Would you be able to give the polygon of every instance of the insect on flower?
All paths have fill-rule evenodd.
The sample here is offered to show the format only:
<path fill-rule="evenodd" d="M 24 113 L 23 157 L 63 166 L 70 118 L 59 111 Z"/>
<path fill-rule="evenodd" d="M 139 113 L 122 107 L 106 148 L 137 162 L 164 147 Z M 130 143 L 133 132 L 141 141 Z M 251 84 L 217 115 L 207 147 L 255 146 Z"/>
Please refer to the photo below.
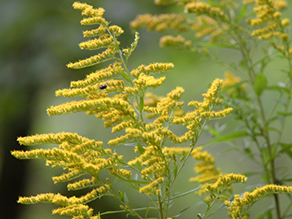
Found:
<path fill-rule="evenodd" d="M 101 91 L 102 89 L 106 89 L 108 87 L 106 86 L 108 85 L 104 84 L 100 86 Z"/>

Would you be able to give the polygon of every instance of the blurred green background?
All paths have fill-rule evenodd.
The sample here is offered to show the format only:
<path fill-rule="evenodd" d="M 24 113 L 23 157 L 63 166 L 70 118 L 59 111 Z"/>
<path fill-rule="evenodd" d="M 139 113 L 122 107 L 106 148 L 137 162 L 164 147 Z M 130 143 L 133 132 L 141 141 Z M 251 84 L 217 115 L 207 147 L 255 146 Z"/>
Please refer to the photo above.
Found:
<path fill-rule="evenodd" d="M 81 32 L 87 28 L 80 25 L 81 13 L 72 8 L 73 0 L 61 1 L 54 0 L 48 1 L 24 0 L 2 0 L 0 10 L 0 141 L 0 217 L 14 219 L 33 219 L 66 218 L 62 216 L 52 215 L 51 211 L 55 206 L 45 204 L 29 205 L 22 205 L 15 203 L 19 196 L 27 196 L 50 192 L 72 195 L 72 192 L 66 192 L 66 184 L 53 184 L 51 176 L 60 175 L 62 170 L 46 167 L 44 160 L 20 161 L 10 155 L 10 150 L 23 149 L 16 141 L 16 137 L 42 133 L 73 132 L 86 137 L 107 142 L 114 135 L 103 127 L 102 121 L 82 113 L 63 116 L 48 117 L 45 109 L 52 105 L 56 105 L 71 100 L 54 96 L 55 90 L 69 87 L 70 81 L 84 78 L 92 69 L 73 70 L 66 68 L 66 64 L 89 56 L 89 52 L 80 50 L 77 44 L 84 40 Z M 155 62 L 171 62 L 175 64 L 175 69 L 167 74 L 167 79 L 163 86 L 155 91 L 158 95 L 164 95 L 177 86 L 182 86 L 186 90 L 183 99 L 186 103 L 192 99 L 201 100 L 201 94 L 207 90 L 208 86 L 216 77 L 223 78 L 225 68 L 216 64 L 197 55 L 174 49 L 162 49 L 158 47 L 159 37 L 165 34 L 149 32 L 143 29 L 139 31 L 141 37 L 137 48 L 130 60 L 130 67 L 134 68 L 142 64 L 149 64 Z M 134 36 L 129 27 L 129 22 L 133 20 L 137 15 L 146 13 L 157 14 L 179 11 L 176 7 L 172 6 L 165 7 L 154 5 L 152 0 L 137 1 L 133 0 L 114 0 L 100 1 L 87 0 L 86 2 L 96 7 L 102 7 L 106 10 L 105 17 L 113 24 L 121 26 L 125 32 L 119 39 L 125 47 L 133 41 Z M 216 157 L 218 165 L 223 172 L 229 172 L 240 173 L 254 168 L 252 164 L 235 153 L 221 153 L 229 147 L 225 144 L 217 144 L 208 148 L 211 154 Z M 205 206 L 199 202 L 200 198 L 192 194 L 175 203 L 171 212 L 175 215 L 182 209 L 188 206 L 193 206 L 180 218 L 195 218 L 198 212 L 203 212 Z M 188 182 L 188 178 L 194 175 L 193 169 L 194 163 L 191 159 L 173 188 L 181 193 L 193 189 L 196 185 Z M 123 183 L 117 183 L 115 188 L 125 190 L 134 207 L 141 207 L 149 203 L 142 195 L 133 194 Z M 92 205 L 97 211 L 119 209 L 119 203 L 110 197 L 95 201 Z M 274 73 L 284 63 L 280 61 L 272 65 L 269 69 L 271 79 L 280 81 L 283 77 L 278 73 Z M 239 56 L 227 50 L 213 50 L 226 60 L 235 60 Z M 122 148 L 116 148 L 117 152 L 123 153 L 126 161 L 135 155 L 129 150 Z M 226 218 L 224 210 L 210 218 Z M 248 185 L 235 185 L 235 191 L 240 192 Z M 122 215 L 111 215 L 103 218 L 126 218 Z M 206 142 L 210 136 L 204 134 L 199 142 Z M 270 201 L 256 207 L 265 209 Z M 290 12 L 286 10 L 285 15 L 292 17 Z M 251 179 L 251 185 L 258 183 Z M 82 195 L 84 191 L 73 194 Z M 105 67 L 106 63 L 97 67 Z M 104 172 L 103 177 L 109 176 Z M 291 161 L 284 159 L 284 163 Z"/>

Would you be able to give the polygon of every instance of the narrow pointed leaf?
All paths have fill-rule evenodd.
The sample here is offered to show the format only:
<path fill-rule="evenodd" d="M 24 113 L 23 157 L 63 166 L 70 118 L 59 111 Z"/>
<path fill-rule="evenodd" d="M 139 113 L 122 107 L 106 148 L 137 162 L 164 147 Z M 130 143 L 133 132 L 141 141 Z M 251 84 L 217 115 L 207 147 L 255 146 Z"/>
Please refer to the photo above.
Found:
<path fill-rule="evenodd" d="M 219 132 L 215 129 L 213 127 L 209 126 L 208 129 L 209 132 L 215 136 L 219 137 L 220 136 Z"/>
<path fill-rule="evenodd" d="M 138 163 L 137 161 L 136 165 L 139 170 L 142 171 L 142 167 L 139 161 Z"/>
<path fill-rule="evenodd" d="M 129 204 L 129 200 L 125 192 L 124 195 L 124 200 L 126 204 Z"/>
<path fill-rule="evenodd" d="M 291 116 L 292 114 L 292 112 L 288 113 L 284 112 L 277 112 L 278 115 L 285 116 Z"/>
<path fill-rule="evenodd" d="M 145 151 L 145 150 L 140 143 L 138 139 L 137 142 L 138 152 L 142 155 Z"/>
<path fill-rule="evenodd" d="M 179 214 L 176 215 L 171 217 L 172 218 L 176 218 L 181 216 L 186 210 L 190 208 L 190 206 L 189 206 L 185 208 L 181 210 L 180 210 Z"/>
<path fill-rule="evenodd" d="M 229 133 L 225 135 L 223 135 L 211 141 L 204 144 L 202 145 L 204 146 L 219 142 L 224 142 L 233 140 L 247 136 L 249 136 L 249 134 L 245 131 L 236 131 L 238 132 Z"/>
<path fill-rule="evenodd" d="M 142 113 L 144 106 L 144 100 L 143 96 L 140 96 L 139 108 L 139 112 Z"/>
<path fill-rule="evenodd" d="M 237 18 L 236 16 L 236 21 L 241 21 L 245 16 L 247 10 L 246 9 L 246 5 L 242 5 L 244 6 L 241 6 L 241 8 L 239 12 Z"/>
<path fill-rule="evenodd" d="M 273 206 L 271 206 L 266 209 L 268 210 L 263 211 L 265 212 L 260 213 L 253 218 L 257 219 L 268 218 L 268 219 L 272 218 L 272 214 L 271 212 L 275 207 Z"/>
<path fill-rule="evenodd" d="M 254 89 L 256 93 L 258 96 L 261 95 L 261 94 L 264 90 L 266 87 L 268 82 L 266 77 L 263 73 L 259 73 L 256 77 L 254 83 Z"/>
<path fill-rule="evenodd" d="M 121 74 L 125 79 L 126 80 L 129 82 L 131 82 L 132 81 L 130 77 L 130 76 L 120 69 L 119 70 L 119 71 Z"/>
<path fill-rule="evenodd" d="M 179 195 L 172 196 L 170 199 L 171 200 L 173 200 L 181 197 L 187 195 L 196 191 L 200 189 L 202 187 L 200 186 L 196 188 L 188 191 L 184 193 L 179 194 Z"/>
<path fill-rule="evenodd" d="M 177 169 L 178 167 L 175 163 L 173 170 L 174 179 L 177 175 Z"/>
<path fill-rule="evenodd" d="M 149 184 L 149 181 L 138 180 L 134 180 L 123 178 L 119 176 L 116 175 L 114 176 L 122 181 L 129 182 L 129 183 L 142 184 Z"/>
<path fill-rule="evenodd" d="M 236 45 L 228 44 L 213 43 L 209 43 L 202 42 L 198 43 L 200 46 L 202 46 L 210 48 L 218 47 L 223 48 L 230 48 L 237 49 L 237 46 Z"/>
<path fill-rule="evenodd" d="M 119 193 L 121 201 L 124 202 L 125 200 L 124 193 L 123 192 L 119 190 Z"/>
<path fill-rule="evenodd" d="M 281 150 L 280 149 L 279 153 L 286 153 L 290 158 L 291 160 L 292 158 L 292 151 L 291 147 L 292 149 L 292 145 L 291 143 L 289 144 L 280 142 Z"/>
<path fill-rule="evenodd" d="M 139 190 L 139 187 L 135 186 L 128 186 L 131 188 L 137 190 Z"/>

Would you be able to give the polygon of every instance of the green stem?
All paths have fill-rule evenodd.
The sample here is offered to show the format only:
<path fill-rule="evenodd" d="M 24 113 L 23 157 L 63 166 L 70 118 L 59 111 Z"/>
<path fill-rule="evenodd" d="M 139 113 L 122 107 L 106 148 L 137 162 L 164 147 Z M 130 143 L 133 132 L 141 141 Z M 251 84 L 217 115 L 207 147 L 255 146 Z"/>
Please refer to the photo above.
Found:
<path fill-rule="evenodd" d="M 161 219 L 163 219 L 163 205 L 162 207 L 163 202 L 161 201 L 161 197 L 159 193 L 158 196 L 158 203 L 159 209 L 158 207 L 159 217 Z"/>
<path fill-rule="evenodd" d="M 126 206 L 128 210 L 129 209 L 130 211 L 128 212 L 135 214 L 135 217 L 136 215 L 139 219 L 143 219 L 143 217 L 142 217 L 129 205 L 125 202 L 126 201 L 121 200 L 120 196 L 115 193 L 112 189 L 107 187 L 101 180 L 98 180 L 99 183 L 105 187 L 110 194 L 111 194 Z"/>
<path fill-rule="evenodd" d="M 266 128 L 267 126 L 267 121 L 265 115 L 264 108 L 260 97 L 258 94 L 254 94 L 256 95 L 256 99 L 259 109 L 259 111 L 261 115 L 262 122 L 262 126 L 261 130 L 263 138 L 265 139 L 268 150 L 268 156 L 269 156 L 271 172 L 269 174 L 269 172 L 265 167 L 267 178 L 268 176 L 269 183 L 277 184 L 275 169 L 275 161 L 273 157 L 269 134 Z M 232 36 L 237 42 L 239 45 L 240 51 L 247 69 L 247 71 L 249 78 L 250 84 L 253 85 L 256 74 L 255 73 L 254 66 L 251 59 L 249 55 L 249 51 L 246 44 L 242 38 L 242 37 L 239 32 L 235 32 L 236 36 Z M 280 205 L 279 201 L 278 194 L 274 194 L 274 199 L 275 201 L 277 218 L 280 219 L 281 217 L 280 209 Z M 264 166 L 266 165 L 264 161 Z"/>
<path fill-rule="evenodd" d="M 220 196 L 226 189 L 226 187 L 227 189 L 229 185 L 227 186 L 223 189 L 222 190 L 222 191 L 217 194 L 213 201 L 209 204 L 208 205 L 207 209 L 206 209 L 204 214 L 200 216 L 200 219 L 202 219 L 207 215 L 211 208 L 215 203 Z"/>

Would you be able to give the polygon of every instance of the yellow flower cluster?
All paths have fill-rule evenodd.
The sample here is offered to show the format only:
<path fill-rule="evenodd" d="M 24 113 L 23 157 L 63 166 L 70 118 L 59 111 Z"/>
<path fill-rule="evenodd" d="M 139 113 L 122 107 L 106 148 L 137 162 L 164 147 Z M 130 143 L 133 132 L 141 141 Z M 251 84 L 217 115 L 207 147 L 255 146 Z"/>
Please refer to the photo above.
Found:
<path fill-rule="evenodd" d="M 224 13 L 223 8 L 231 7 L 235 8 L 236 4 L 231 1 L 227 1 L 223 0 L 218 3 L 221 7 L 215 7 L 214 4 L 209 4 L 205 2 L 197 0 L 195 1 L 184 1 L 176 0 L 177 4 L 185 7 L 184 14 L 170 14 L 152 15 L 148 14 L 142 15 L 138 15 L 132 23 L 131 21 L 131 28 L 134 30 L 144 27 L 146 27 L 148 30 L 163 31 L 170 29 L 174 29 L 178 31 L 187 31 L 191 30 L 196 32 L 195 36 L 198 38 L 203 38 L 201 37 L 207 36 L 209 42 L 213 42 L 217 41 L 228 42 L 228 36 L 226 39 L 225 34 L 229 28 L 228 22 L 229 20 L 228 15 Z M 186 40 L 180 35 L 176 36 L 163 36 L 160 40 L 160 46 L 163 47 L 170 46 L 174 46 L 182 48 L 191 49 L 194 43 L 190 40 Z M 158 0 L 160 1 L 156 1 L 157 4 L 169 4 L 171 1 L 162 1 Z M 193 18 L 188 15 L 188 13 L 196 13 L 198 17 Z"/>
<path fill-rule="evenodd" d="M 234 219 L 242 218 L 247 212 L 251 206 L 265 196 L 271 194 L 280 193 L 284 193 L 289 194 L 287 193 L 292 193 L 292 187 L 280 185 L 265 185 L 263 186 L 255 189 L 254 191 L 250 192 L 245 192 L 242 198 L 238 195 L 235 195 L 234 199 L 231 203 L 231 201 L 225 201 L 225 203 L 230 213 L 230 216 Z"/>
<path fill-rule="evenodd" d="M 186 155 L 190 152 L 191 148 L 189 147 L 164 147 L 162 150 L 163 153 L 166 157 L 171 159 L 175 155 L 180 157 L 181 160 L 183 160 Z M 205 158 L 206 160 L 211 159 L 213 159 L 210 154 L 209 155 L 206 151 L 202 152 L 202 147 L 200 146 L 193 149 L 190 154 L 195 159 L 203 160 Z M 190 181 L 192 181 L 191 179 Z M 214 164 L 214 161 L 213 162 Z"/>
<path fill-rule="evenodd" d="M 63 173 L 62 175 L 53 177 L 52 178 L 55 184 L 59 183 L 60 182 L 66 182 L 71 180 L 72 179 L 79 177 L 81 174 L 82 176 L 83 171 L 79 169 L 77 170 L 72 170 L 68 173 Z"/>
<path fill-rule="evenodd" d="M 124 169 L 118 169 L 112 168 L 114 169 L 110 169 L 109 173 L 115 176 L 119 176 L 123 177 L 127 179 L 130 179 L 132 174 L 131 171 Z"/>
<path fill-rule="evenodd" d="M 99 83 L 99 84 L 103 83 L 107 83 L 106 82 L 107 79 L 120 74 L 119 69 L 123 70 L 122 67 L 122 63 L 118 62 L 113 63 L 115 64 L 111 64 L 106 68 L 93 72 L 86 76 L 86 79 L 82 80 L 74 81 L 72 81 L 70 86 L 73 87 L 85 87 L 88 85 Z"/>
<path fill-rule="evenodd" d="M 256 7 L 254 9 L 257 15 L 257 18 L 253 19 L 247 20 L 250 25 L 255 26 L 260 26 L 265 25 L 265 27 L 253 31 L 251 35 L 256 36 L 260 39 L 264 39 L 265 40 L 269 39 L 273 37 L 279 37 L 282 41 L 286 41 L 288 39 L 288 35 L 285 30 L 285 29 L 289 24 L 289 19 L 281 19 L 281 13 L 282 12 L 278 11 L 286 7 L 287 7 L 287 2 L 284 0 L 258 0 L 254 3 L 256 3 Z"/>
<path fill-rule="evenodd" d="M 175 156 L 179 156 L 182 161 L 189 152 L 190 152 L 190 148 L 170 147 L 164 147 L 161 151 L 156 148 L 158 147 L 150 146 L 145 148 L 145 152 L 139 157 L 127 163 L 131 166 L 133 166 L 139 163 L 144 166 L 148 166 L 141 171 L 143 179 L 151 180 L 151 183 L 146 186 L 141 188 L 139 192 L 150 194 L 156 194 L 159 192 L 158 185 L 163 182 L 163 175 L 167 175 L 167 167 L 172 159 L 176 160 Z M 209 161 L 213 159 L 207 152 L 202 152 L 202 147 L 198 147 L 193 149 L 191 153 L 195 159 L 205 159 Z M 155 176 L 155 178 L 150 177 L 150 175 Z M 219 176 L 218 173 L 216 178 L 216 180 Z"/>
<path fill-rule="evenodd" d="M 144 109 L 145 112 L 152 113 L 160 115 L 165 116 L 169 115 L 169 112 L 177 108 L 181 108 L 183 104 L 183 102 L 177 100 L 181 97 L 181 96 L 184 91 L 183 88 L 179 87 L 177 87 L 177 88 L 173 90 L 165 97 L 161 98 L 159 102 L 155 105 L 157 106 L 150 107 L 152 106 L 145 106 Z M 155 121 L 152 123 L 156 123 Z M 175 98 L 171 98 L 174 97 L 175 95 Z"/>
<path fill-rule="evenodd" d="M 156 196 L 159 192 L 160 191 L 158 187 L 159 187 L 159 184 L 163 183 L 164 179 L 163 177 L 158 177 L 160 178 L 156 179 L 149 184 L 145 186 L 140 188 L 139 191 L 141 193 L 145 193 L 149 195 L 154 194 L 156 194 Z"/>
<path fill-rule="evenodd" d="M 74 196 L 69 198 L 60 194 L 47 193 L 45 194 L 40 194 L 36 196 L 26 197 L 20 197 L 18 201 L 18 203 L 24 204 L 45 203 L 50 203 L 62 206 L 60 208 L 53 210 L 53 214 L 63 215 L 70 216 L 88 217 L 92 218 L 93 213 L 93 209 L 88 206 L 84 204 L 94 200 L 98 198 L 106 193 L 109 187 L 109 185 L 105 184 L 105 186 L 102 186 L 89 192 L 85 195 L 79 198 Z"/>
<path fill-rule="evenodd" d="M 138 77 L 142 74 L 148 75 L 147 76 L 151 74 L 158 74 L 166 72 L 173 69 L 174 67 L 175 66 L 171 63 L 154 63 L 146 66 L 144 65 L 140 65 L 138 68 L 131 71 L 131 75 L 137 78 L 140 78 Z"/>
<path fill-rule="evenodd" d="M 152 146 L 147 146 L 149 147 L 145 147 L 145 151 L 140 157 L 136 158 L 133 160 L 128 162 L 129 165 L 132 166 L 136 165 L 137 163 L 138 162 L 146 166 L 150 166 L 150 167 L 143 170 L 143 177 L 146 178 L 147 178 L 149 174 L 156 175 L 157 175 L 157 171 L 162 171 L 158 168 L 155 168 L 160 165 L 165 165 L 163 162 L 164 162 L 161 157 L 162 151 L 157 148 L 158 147 Z M 158 161 L 162 162 L 159 164 Z M 156 166 L 151 166 L 154 164 Z"/>
<path fill-rule="evenodd" d="M 237 77 L 229 71 L 226 71 L 224 75 L 225 75 L 225 77 L 222 84 L 222 87 L 226 87 L 234 85 L 240 82 L 242 80 L 238 77 Z"/>
<path fill-rule="evenodd" d="M 150 110 L 151 112 L 155 111 L 150 107 L 157 107 L 157 104 L 160 102 L 165 102 L 164 97 L 160 97 L 155 95 L 156 94 L 150 93 L 149 92 L 145 94 L 144 104 L 145 110 Z M 167 96 L 170 97 L 173 95 L 176 95 L 178 100 L 180 96 L 184 91 L 183 88 L 178 87 L 178 88 L 170 92 Z M 182 116 L 184 113 L 183 109 L 179 107 L 178 107 L 174 109 L 173 114 L 176 116 Z M 144 116 L 147 118 L 153 118 L 159 116 L 157 115 L 158 111 L 153 112 L 155 113 L 148 113 Z M 158 122 L 168 121 L 168 117 L 166 116 L 162 116 L 158 118 L 157 121 Z M 145 125 L 148 127 L 147 129 L 151 126 L 153 125 L 151 124 Z M 174 99 L 173 97 L 172 99 Z"/>
<path fill-rule="evenodd" d="M 187 147 L 164 147 L 162 150 L 162 151 L 165 156 L 170 158 L 176 155 L 182 157 L 180 158 L 184 158 L 187 153 L 189 153 L 189 152 L 191 148 Z M 196 153 L 196 149 L 198 148 L 196 148 L 190 153 L 192 154 Z"/>
<path fill-rule="evenodd" d="M 84 59 L 74 63 L 70 63 L 66 66 L 69 68 L 78 69 L 87 67 L 95 65 L 112 59 L 114 55 L 117 51 L 116 52 L 113 48 L 109 48 L 107 49 L 101 53 L 97 55 L 92 56 L 89 58 Z"/>
<path fill-rule="evenodd" d="M 174 29 L 178 31 L 183 31 L 187 30 L 188 26 L 187 28 L 186 17 L 182 14 L 168 14 L 154 15 L 147 14 L 143 15 L 138 15 L 135 20 L 130 23 L 131 28 L 135 30 L 141 28 L 141 27 L 145 27 L 149 30 L 164 31 L 168 29 Z"/>
<path fill-rule="evenodd" d="M 86 179 L 81 179 L 78 181 L 68 184 L 68 190 L 75 190 L 100 185 L 98 176 L 100 171 L 108 169 L 112 173 L 117 173 L 120 177 L 131 178 L 131 172 L 127 170 L 119 169 L 117 164 L 123 163 L 123 156 L 119 156 L 115 153 L 112 153 L 110 149 L 103 149 L 102 142 L 97 142 L 75 134 L 69 133 L 59 133 L 57 134 L 46 134 L 23 137 L 19 137 L 18 140 L 21 144 L 27 145 L 46 144 L 59 144 L 59 148 L 47 149 L 37 149 L 26 151 L 12 151 L 12 155 L 20 159 L 47 159 L 47 165 L 54 167 L 62 167 L 69 170 L 68 173 L 65 173 L 60 176 L 53 177 L 53 181 L 56 183 L 69 181 L 87 173 L 92 176 L 92 180 Z"/>
<path fill-rule="evenodd" d="M 228 71 L 226 71 L 224 75 L 225 75 L 225 77 L 222 86 L 225 90 L 224 92 L 228 94 L 228 95 L 235 96 L 241 96 L 246 95 L 246 83 L 242 83 L 241 79 L 240 78 L 235 76 L 235 75 Z"/>
<path fill-rule="evenodd" d="M 185 38 L 180 35 L 176 36 L 176 37 L 168 35 L 160 38 L 160 47 L 166 47 L 173 46 L 185 48 L 190 48 L 192 45 L 192 41 L 190 40 L 185 40 Z"/>
<path fill-rule="evenodd" d="M 194 138 L 197 128 L 200 127 L 201 122 L 202 118 L 208 119 L 219 118 L 223 117 L 231 113 L 232 109 L 228 108 L 217 112 L 208 110 L 211 106 L 215 104 L 220 103 L 216 96 L 222 84 L 222 80 L 216 79 L 206 94 L 204 94 L 204 102 L 201 103 L 196 101 L 189 102 L 189 106 L 198 107 L 193 111 L 189 112 L 185 114 L 181 113 L 171 113 L 173 112 L 180 112 L 183 104 L 179 99 L 184 91 L 181 87 L 177 87 L 176 89 L 172 91 L 165 97 L 161 98 L 157 103 L 157 99 L 152 106 L 148 105 L 144 106 L 143 111 L 158 116 L 153 122 L 146 125 L 146 131 L 138 127 L 139 131 L 135 131 L 135 135 L 142 136 L 143 141 L 149 142 L 147 144 L 160 146 L 164 139 L 169 139 L 175 143 L 179 143 L 186 142 Z M 185 132 L 185 134 L 179 137 L 174 134 L 171 130 L 164 128 L 164 124 L 171 122 L 180 125 L 186 126 L 189 131 Z"/>
<path fill-rule="evenodd" d="M 203 94 L 204 98 L 204 101 L 202 102 L 195 101 L 191 101 L 188 105 L 192 107 L 196 107 L 197 108 L 195 111 L 191 112 L 192 116 L 200 116 L 206 119 L 220 118 L 224 117 L 228 115 L 232 112 L 232 108 L 227 108 L 217 112 L 210 110 L 212 105 L 217 104 L 221 104 L 222 100 L 217 98 L 217 95 L 222 85 L 223 81 L 219 79 L 215 79 L 212 84 L 210 88 L 207 92 L 208 93 Z M 190 114 L 186 114 L 186 116 L 189 115 Z"/>
<path fill-rule="evenodd" d="M 228 174 L 220 175 L 219 177 L 216 181 L 215 183 L 209 183 L 205 184 L 201 187 L 200 194 L 211 193 L 211 194 L 214 193 L 220 194 L 230 187 L 233 183 L 242 183 L 246 182 L 247 179 L 248 178 L 243 175 L 239 174 L 235 174 L 231 173 L 232 174 Z"/>
<path fill-rule="evenodd" d="M 146 92 L 148 93 L 145 93 L 145 97 L 146 97 L 144 100 L 144 106 L 156 106 L 159 101 L 162 101 L 160 100 L 164 97 L 160 97 L 150 92 Z"/>
<path fill-rule="evenodd" d="M 68 183 L 67 187 L 69 191 L 74 190 L 79 190 L 84 188 L 91 187 L 97 185 L 98 185 L 97 179 L 94 177 L 93 176 L 91 180 L 89 179 L 85 179 L 78 181 L 77 181 L 73 183 Z"/>
<path fill-rule="evenodd" d="M 150 183 L 145 186 L 140 188 L 140 192 L 142 193 L 151 194 L 158 194 L 159 190 L 158 188 L 160 183 L 161 184 L 164 180 L 163 176 L 167 174 L 167 170 L 169 163 L 169 158 L 168 160 L 164 159 L 163 153 L 162 152 L 158 147 L 152 146 L 147 146 L 149 147 L 145 147 L 145 152 L 139 157 L 135 159 L 128 162 L 128 165 L 132 166 L 137 165 L 137 162 L 146 167 L 141 171 L 141 175 L 144 179 L 152 181 Z"/>
<path fill-rule="evenodd" d="M 63 104 L 56 106 L 52 106 L 48 109 L 47 110 L 48 115 L 61 115 L 85 111 L 90 111 L 94 110 L 94 112 L 98 112 L 102 111 L 102 113 L 107 113 L 107 115 L 99 113 L 97 116 L 98 117 L 100 116 L 106 119 L 110 119 L 115 121 L 120 120 L 121 120 L 120 115 L 125 115 L 131 117 L 135 117 L 135 115 L 133 107 L 126 101 L 120 98 L 116 97 L 111 98 L 109 97 L 105 97 L 105 98 L 94 100 L 88 100 L 74 101 Z M 91 113 L 93 112 L 88 112 Z"/>
<path fill-rule="evenodd" d="M 140 73 L 138 79 L 134 79 L 133 81 L 138 89 L 140 90 L 144 90 L 146 87 L 150 87 L 155 88 L 161 85 L 165 81 L 166 77 L 162 77 L 157 79 L 152 76 L 146 75 L 143 72 L 141 75 Z"/>
<path fill-rule="evenodd" d="M 202 146 L 195 148 L 193 154 L 193 158 L 197 160 L 201 160 L 201 162 L 195 164 L 195 166 L 194 171 L 199 175 L 195 177 L 192 177 L 188 180 L 191 182 L 197 182 L 204 183 L 219 179 L 220 173 L 219 168 L 215 168 L 214 163 L 215 160 L 214 159 L 207 151 L 202 151 Z"/>
<path fill-rule="evenodd" d="M 70 143 L 71 147 L 70 149 L 67 148 L 67 150 L 71 150 L 72 148 L 77 146 L 77 145 L 85 143 L 89 143 L 87 147 L 99 148 L 103 144 L 101 141 L 97 142 L 81 136 L 75 133 L 71 133 L 61 132 L 63 133 L 52 134 L 54 133 L 49 134 L 45 134 L 22 137 L 20 137 L 16 140 L 22 145 L 29 145 L 31 146 L 39 144 L 60 144 L 64 142 L 66 142 Z"/>
<path fill-rule="evenodd" d="M 107 47 L 113 42 L 113 38 L 112 36 L 108 36 L 102 35 L 97 39 L 95 39 L 80 43 L 79 46 L 81 49 L 94 50 L 102 48 Z"/>
<path fill-rule="evenodd" d="M 126 134 L 113 139 L 108 142 L 109 145 L 117 145 L 133 138 L 142 137 L 142 132 L 144 137 L 151 137 L 145 133 L 145 129 L 137 119 L 136 109 L 137 103 L 131 101 L 136 95 L 140 95 L 149 87 L 155 88 L 161 85 L 166 77 L 154 78 L 153 74 L 159 74 L 170 70 L 175 66 L 171 63 L 154 63 L 146 66 L 142 65 L 131 71 L 131 75 L 137 78 L 132 81 L 129 75 L 122 66 L 122 62 L 116 62 L 108 67 L 94 72 L 90 74 L 83 80 L 76 81 L 71 83 L 71 89 L 63 89 L 56 92 L 56 96 L 77 97 L 83 97 L 87 100 L 75 101 L 51 107 L 46 111 L 50 115 L 59 115 L 84 111 L 89 114 L 95 114 L 96 117 L 104 120 L 105 127 L 112 127 L 113 132 L 126 130 Z M 83 32 L 85 37 L 100 36 L 96 39 L 90 40 L 79 44 L 80 48 L 89 50 L 107 48 L 103 53 L 75 63 L 68 64 L 68 68 L 81 68 L 93 65 L 106 60 L 112 59 L 115 52 L 120 50 L 118 46 L 119 42 L 115 39 L 124 32 L 120 27 L 113 25 L 109 26 L 109 23 L 103 17 L 104 9 L 95 9 L 86 4 L 74 3 L 73 6 L 76 9 L 83 10 L 82 15 L 90 16 L 81 21 L 81 24 L 87 25 L 94 24 L 99 24 L 98 29 Z M 135 41 L 131 44 L 131 48 L 124 49 L 123 52 L 127 57 L 132 53 L 136 46 L 139 38 L 138 34 L 135 34 Z M 116 80 L 121 76 L 133 86 L 124 86 L 124 80 Z M 173 23 L 178 22 L 174 18 Z M 116 94 L 111 97 L 110 94 Z"/>
<path fill-rule="evenodd" d="M 207 36 L 209 36 L 210 37 L 209 42 L 211 43 L 219 40 L 219 37 L 227 31 L 229 27 L 227 24 L 223 23 L 219 25 L 218 21 L 211 17 L 206 15 L 200 15 L 195 18 L 194 24 L 190 26 L 190 29 L 196 32 L 195 37 L 200 38 Z M 225 37 L 221 37 L 220 40 L 223 41 L 229 39 Z"/>
<path fill-rule="evenodd" d="M 206 14 L 211 17 L 215 19 L 218 18 L 221 20 L 227 19 L 227 17 L 224 13 L 222 9 L 218 7 L 214 7 L 209 4 L 205 2 L 197 1 L 199 2 L 191 2 L 185 5 L 185 12 L 188 13 L 195 13 L 198 15 Z"/>
<path fill-rule="evenodd" d="M 84 3 L 75 2 L 73 5 L 74 9 L 82 10 L 82 16 L 89 16 L 81 21 L 81 25 L 92 25 L 96 24 L 101 25 L 97 29 L 86 31 L 83 33 L 85 37 L 90 37 L 99 36 L 98 39 L 89 40 L 81 43 L 79 45 L 81 49 L 96 50 L 105 48 L 107 49 L 97 55 L 92 56 L 83 60 L 73 63 L 69 63 L 66 67 L 77 69 L 86 67 L 98 64 L 105 61 L 112 59 L 118 51 L 117 46 L 119 43 L 115 38 L 119 36 L 124 32 L 120 27 L 115 25 L 109 26 L 109 22 L 106 21 L 103 17 L 104 9 L 102 8 L 95 9 L 91 6 Z"/>

